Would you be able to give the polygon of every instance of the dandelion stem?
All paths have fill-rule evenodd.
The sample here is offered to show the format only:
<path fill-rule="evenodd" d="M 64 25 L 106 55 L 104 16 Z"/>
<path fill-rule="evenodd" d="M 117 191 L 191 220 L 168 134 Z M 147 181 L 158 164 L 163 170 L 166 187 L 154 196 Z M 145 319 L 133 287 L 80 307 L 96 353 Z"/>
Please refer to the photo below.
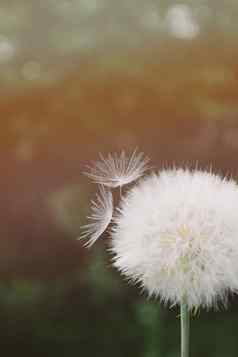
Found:
<path fill-rule="evenodd" d="M 187 307 L 186 299 L 182 299 L 184 300 L 181 303 L 180 309 L 181 329 L 181 357 L 189 357 L 189 337 L 190 323 L 188 305 Z"/>

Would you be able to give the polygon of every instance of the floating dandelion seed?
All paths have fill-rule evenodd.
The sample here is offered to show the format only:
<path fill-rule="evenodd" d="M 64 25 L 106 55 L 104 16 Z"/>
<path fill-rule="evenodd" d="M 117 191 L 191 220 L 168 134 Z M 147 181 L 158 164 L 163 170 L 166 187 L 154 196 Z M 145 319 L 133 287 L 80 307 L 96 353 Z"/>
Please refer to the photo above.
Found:
<path fill-rule="evenodd" d="M 104 158 L 101 154 L 100 157 L 101 160 L 96 162 L 93 167 L 88 167 L 88 172 L 85 173 L 87 176 L 97 183 L 113 188 L 122 186 L 130 183 L 136 180 L 141 177 L 148 168 L 147 163 L 148 165 L 149 160 L 143 153 L 139 153 L 135 150 L 131 156 L 127 156 L 123 150 L 120 155 L 116 154 L 109 154 L 107 158 Z"/>
<path fill-rule="evenodd" d="M 92 202 L 91 211 L 92 209 L 92 214 L 88 217 L 91 222 L 83 227 L 84 231 L 80 238 L 80 239 L 89 238 L 86 244 L 89 247 L 98 239 L 107 228 L 111 221 L 113 212 L 113 202 L 112 195 L 110 191 L 106 191 L 103 186 L 99 186 L 99 192 L 96 196 L 96 200 Z"/>

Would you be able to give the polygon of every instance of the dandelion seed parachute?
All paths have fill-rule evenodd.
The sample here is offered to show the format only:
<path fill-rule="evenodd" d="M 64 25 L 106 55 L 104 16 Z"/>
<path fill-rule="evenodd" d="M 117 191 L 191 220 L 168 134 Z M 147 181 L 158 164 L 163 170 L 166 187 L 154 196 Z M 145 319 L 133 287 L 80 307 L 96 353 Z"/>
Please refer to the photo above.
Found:
<path fill-rule="evenodd" d="M 127 156 L 123 150 L 120 154 L 109 154 L 107 158 L 104 158 L 101 154 L 100 157 L 101 160 L 96 162 L 93 167 L 88 167 L 88 172 L 84 172 L 87 176 L 97 183 L 113 188 L 122 186 L 130 183 L 136 180 L 142 176 L 148 167 L 147 165 L 149 160 L 143 153 L 139 153 L 135 150 L 131 156 Z"/>
<path fill-rule="evenodd" d="M 202 171 L 192 171 L 180 169 L 163 170 L 160 174 L 153 174 L 142 180 L 128 192 L 122 201 L 112 229 L 111 250 L 114 256 L 113 263 L 125 276 L 138 283 L 151 295 L 157 296 L 166 303 L 175 304 L 180 304 L 185 295 L 189 309 L 216 306 L 218 301 L 225 303 L 228 291 L 238 291 L 238 187 L 234 181 L 225 179 L 211 173 Z"/>
<path fill-rule="evenodd" d="M 92 213 L 89 217 L 90 223 L 84 226 L 82 236 L 81 234 L 80 239 L 84 239 L 84 238 L 88 239 L 86 246 L 90 247 L 102 234 L 107 228 L 111 221 L 113 213 L 113 203 L 112 192 L 105 190 L 104 186 L 99 186 L 99 192 L 96 196 L 96 200 L 92 202 L 91 209 Z"/>

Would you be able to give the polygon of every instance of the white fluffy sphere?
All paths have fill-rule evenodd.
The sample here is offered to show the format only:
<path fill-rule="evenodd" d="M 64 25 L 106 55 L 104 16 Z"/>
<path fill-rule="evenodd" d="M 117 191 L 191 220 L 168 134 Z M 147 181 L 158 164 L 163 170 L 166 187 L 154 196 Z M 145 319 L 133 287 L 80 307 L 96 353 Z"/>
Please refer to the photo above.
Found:
<path fill-rule="evenodd" d="M 114 255 L 114 265 L 126 276 L 134 282 L 139 282 L 144 289 L 151 295 L 159 296 L 162 301 L 177 305 L 185 296 L 189 308 L 206 307 L 215 306 L 220 299 L 224 304 L 228 291 L 237 291 L 238 285 L 238 187 L 233 180 L 223 179 L 219 176 L 205 171 L 192 171 L 180 169 L 163 170 L 160 174 L 152 174 L 133 187 L 122 200 L 112 231 L 111 249 Z"/>

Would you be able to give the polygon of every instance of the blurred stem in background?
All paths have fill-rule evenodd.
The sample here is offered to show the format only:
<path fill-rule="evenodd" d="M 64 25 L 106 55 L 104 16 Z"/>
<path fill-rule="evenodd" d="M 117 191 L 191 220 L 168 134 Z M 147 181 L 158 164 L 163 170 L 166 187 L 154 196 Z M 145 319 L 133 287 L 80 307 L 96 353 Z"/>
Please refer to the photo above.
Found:
<path fill-rule="evenodd" d="M 144 338 L 144 350 L 143 357 L 163 357 L 162 348 L 162 341 L 161 318 L 161 311 L 160 307 L 156 301 L 156 303 L 147 301 L 145 302 L 140 301 L 136 307 L 136 311 L 139 322 L 142 326 Z"/>
<path fill-rule="evenodd" d="M 181 357 L 189 357 L 189 333 L 190 327 L 189 312 L 188 307 L 186 301 L 185 297 L 181 303 L 180 309 L 181 329 Z"/>

